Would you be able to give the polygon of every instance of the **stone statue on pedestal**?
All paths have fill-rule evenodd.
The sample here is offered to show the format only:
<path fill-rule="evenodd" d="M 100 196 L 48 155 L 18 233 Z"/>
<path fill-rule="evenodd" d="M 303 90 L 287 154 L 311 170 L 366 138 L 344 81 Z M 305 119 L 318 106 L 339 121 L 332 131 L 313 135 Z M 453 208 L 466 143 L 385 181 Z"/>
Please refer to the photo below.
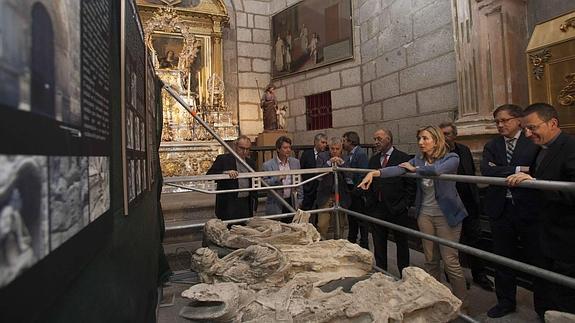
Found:
<path fill-rule="evenodd" d="M 275 87 L 273 84 L 269 84 L 266 88 L 264 93 L 261 98 L 260 105 L 263 111 L 264 131 L 269 131 L 278 130 L 278 117 L 277 112 L 278 106 L 276 97 L 275 92 Z"/>

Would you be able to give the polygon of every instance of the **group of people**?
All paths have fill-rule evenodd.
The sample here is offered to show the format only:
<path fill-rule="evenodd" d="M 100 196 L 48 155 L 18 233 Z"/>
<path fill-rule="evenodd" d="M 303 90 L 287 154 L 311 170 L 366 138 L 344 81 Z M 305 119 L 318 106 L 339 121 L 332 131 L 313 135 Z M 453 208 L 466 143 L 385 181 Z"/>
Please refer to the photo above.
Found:
<path fill-rule="evenodd" d="M 315 32 L 311 33 L 311 39 L 308 30 L 305 24 L 302 24 L 299 35 L 293 38 L 291 31 L 287 31 L 284 37 L 278 34 L 275 41 L 273 51 L 274 67 L 277 72 L 291 72 L 295 68 L 292 66 L 295 45 L 299 46 L 299 52 L 296 52 L 297 55 L 296 60 L 300 60 L 303 56 L 305 62 L 306 61 L 311 58 L 313 63 L 315 64 L 319 63 L 319 53 L 320 39 L 319 34 Z"/>
<path fill-rule="evenodd" d="M 313 148 L 303 152 L 299 160 L 291 156 L 291 139 L 281 136 L 276 143 L 277 156 L 263 164 L 264 171 L 339 166 L 350 168 L 375 169 L 367 174 L 338 172 L 339 202 L 342 207 L 403 226 L 407 225 L 409 207 L 414 206 L 418 227 L 421 232 L 455 242 L 460 242 L 478 248 L 481 232 L 478 218 L 481 211 L 477 184 L 441 180 L 432 177 L 443 174 L 475 175 L 476 171 L 470 149 L 456 141 L 458 127 L 447 121 L 437 126 L 424 126 L 417 131 L 418 153 L 413 157 L 395 147 L 391 130 L 379 129 L 373 135 L 376 152 L 370 159 L 360 145 L 359 135 L 353 131 L 328 139 L 325 134 L 315 135 Z M 558 113 L 550 104 L 539 103 L 523 108 L 509 104 L 498 107 L 492 114 L 499 134 L 484 146 L 480 169 L 482 176 L 506 177 L 507 186 L 488 186 L 482 209 L 489 218 L 493 241 L 493 252 L 571 277 L 575 277 L 575 239 L 570 238 L 569 233 L 575 231 L 575 192 L 539 190 L 516 187 L 520 182 L 538 180 L 575 181 L 575 139 L 560 130 Z M 467 256 L 474 283 L 488 290 L 496 289 L 497 303 L 486 314 L 494 319 L 515 312 L 516 302 L 515 271 L 501 265 L 496 266 L 495 285 L 487 278 L 481 258 Z M 422 238 L 426 270 L 439 281 L 441 274 L 440 260 L 455 295 L 466 303 L 467 286 L 457 250 Z M 333 206 L 336 197 L 334 176 L 324 176 L 302 186 L 278 190 L 279 196 L 296 208 L 321 209 Z M 532 277 L 535 312 L 541 317 L 550 309 L 575 313 L 575 289 Z M 386 227 L 361 221 L 349 215 L 348 240 L 368 249 L 368 231 L 372 234 L 376 266 L 387 270 L 387 240 L 389 231 Z M 241 209 L 238 203 L 226 199 L 226 194 L 221 194 L 216 201 L 216 215 L 224 220 L 231 216 L 239 218 L 253 215 L 254 196 L 250 197 L 249 208 Z M 400 272 L 410 264 L 407 236 L 403 232 L 393 231 L 397 248 L 397 264 Z M 232 157 L 218 157 L 209 173 L 228 173 L 233 180 L 241 170 Z M 283 203 L 268 193 L 266 214 L 289 213 Z M 329 238 L 330 212 L 317 215 L 317 227 L 323 239 Z M 270 185 L 291 185 L 291 176 L 276 176 L 263 179 Z M 242 136 L 236 141 L 236 153 L 249 151 L 250 139 Z M 220 186 L 218 182 L 218 189 L 247 187 L 238 181 Z M 429 177 L 414 179 L 400 175 L 414 173 Z M 225 158 L 230 168 L 221 167 Z M 315 175 L 304 175 L 305 180 Z M 242 198 L 236 193 L 227 193 Z"/>

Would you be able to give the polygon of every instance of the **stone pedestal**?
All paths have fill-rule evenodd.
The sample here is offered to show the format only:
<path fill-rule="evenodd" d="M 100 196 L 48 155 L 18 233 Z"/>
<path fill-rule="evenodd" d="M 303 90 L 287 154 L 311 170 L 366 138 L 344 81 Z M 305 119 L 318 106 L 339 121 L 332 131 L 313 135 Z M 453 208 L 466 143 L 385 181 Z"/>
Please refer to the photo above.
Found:
<path fill-rule="evenodd" d="M 275 149 L 275 143 L 278 138 L 282 136 L 286 136 L 293 140 L 293 135 L 289 134 L 284 130 L 276 130 L 272 131 L 266 131 L 259 134 L 256 139 L 256 147 L 270 147 L 270 151 L 263 151 L 258 154 L 258 159 L 256 162 L 259 170 L 262 170 L 261 165 L 266 161 L 274 157 Z"/>
<path fill-rule="evenodd" d="M 258 147 L 265 146 L 275 146 L 275 143 L 278 138 L 282 136 L 286 136 L 293 140 L 292 136 L 288 134 L 288 132 L 284 130 L 276 130 L 272 131 L 266 131 L 259 134 L 258 135 L 256 139 L 256 144 Z"/>

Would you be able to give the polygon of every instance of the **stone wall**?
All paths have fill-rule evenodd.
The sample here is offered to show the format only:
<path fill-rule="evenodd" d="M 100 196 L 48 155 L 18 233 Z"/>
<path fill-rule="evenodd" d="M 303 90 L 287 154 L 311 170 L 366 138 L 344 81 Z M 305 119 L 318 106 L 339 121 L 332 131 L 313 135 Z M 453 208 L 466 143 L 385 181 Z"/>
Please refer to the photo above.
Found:
<path fill-rule="evenodd" d="M 227 100 L 232 106 L 232 110 L 237 111 L 240 128 L 241 132 L 253 138 L 263 130 L 262 114 L 259 105 L 258 84 L 261 92 L 270 81 L 271 56 L 269 0 L 225 0 L 229 10 L 230 20 L 230 28 L 226 29 L 224 43 L 224 70 L 226 84 L 229 89 L 226 93 Z"/>
<path fill-rule="evenodd" d="M 364 116 L 366 139 L 379 127 L 386 127 L 393 132 L 396 145 L 412 153 L 416 151 L 416 131 L 420 126 L 453 119 L 458 104 L 451 8 L 449 0 L 392 0 L 386 1 L 360 0 L 358 21 L 361 25 L 361 40 L 362 78 L 364 93 Z"/>
<path fill-rule="evenodd" d="M 535 25 L 571 11 L 575 10 L 575 2 L 572 0 L 528 0 L 528 24 L 529 28 L 528 31 L 528 35 L 531 35 L 533 31 Z"/>
<path fill-rule="evenodd" d="M 379 127 L 387 127 L 394 133 L 397 146 L 415 152 L 415 131 L 421 125 L 431 123 L 435 124 L 448 119 L 453 119 L 458 104 L 456 84 L 455 59 L 450 0 L 352 0 L 354 49 L 354 59 L 303 73 L 276 81 L 278 101 L 289 106 L 288 129 L 293 134 L 296 144 L 311 144 L 316 131 L 306 131 L 305 96 L 331 90 L 332 100 L 333 128 L 324 130 L 329 135 L 339 135 L 348 130 L 355 130 L 363 137 L 365 142 L 370 142 L 373 131 Z M 292 0 L 272 0 L 269 7 L 271 15 L 297 2 Z M 240 93 L 240 99 L 244 94 L 249 98 L 251 93 Z"/>

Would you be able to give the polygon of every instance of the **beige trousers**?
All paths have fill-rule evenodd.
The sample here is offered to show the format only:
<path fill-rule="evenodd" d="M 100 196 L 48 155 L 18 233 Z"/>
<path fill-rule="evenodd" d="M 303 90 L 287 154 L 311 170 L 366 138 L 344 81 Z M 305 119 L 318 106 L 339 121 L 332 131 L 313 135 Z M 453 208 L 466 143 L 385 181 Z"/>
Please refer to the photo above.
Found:
<path fill-rule="evenodd" d="M 465 300 L 466 292 L 466 281 L 459 260 L 458 250 L 422 238 L 422 243 L 425 256 L 425 270 L 436 279 L 440 282 L 440 260 L 443 260 L 446 274 L 447 273 L 454 295 L 463 301 Z M 424 214 L 420 214 L 418 221 L 419 230 L 424 233 L 432 235 L 455 242 L 459 242 L 461 231 L 461 224 L 455 227 L 450 227 L 447 222 L 445 216 L 431 216 Z"/>

